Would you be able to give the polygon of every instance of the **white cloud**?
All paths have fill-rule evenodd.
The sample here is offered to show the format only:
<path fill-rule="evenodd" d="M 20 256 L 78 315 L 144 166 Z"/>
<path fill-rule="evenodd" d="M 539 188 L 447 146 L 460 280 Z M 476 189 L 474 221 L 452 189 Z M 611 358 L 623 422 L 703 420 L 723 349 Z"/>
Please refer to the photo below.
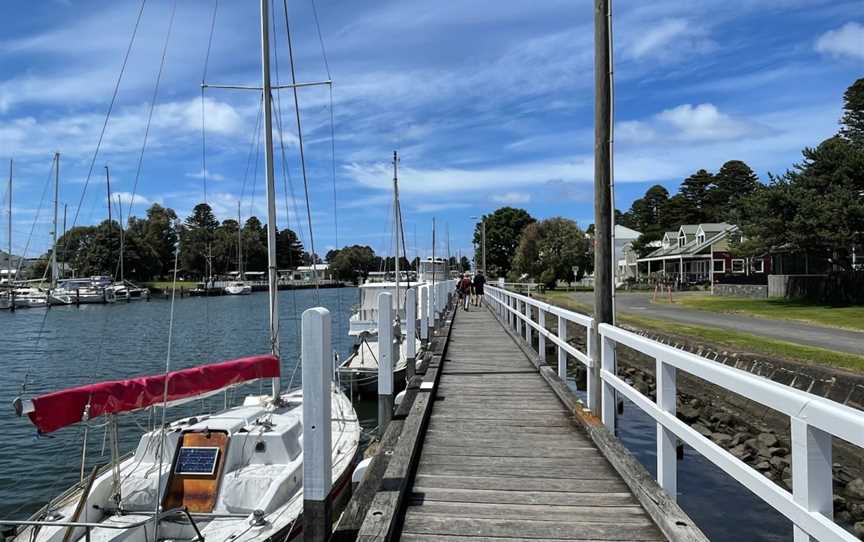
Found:
<path fill-rule="evenodd" d="M 443 203 L 423 203 L 419 204 L 414 207 L 415 212 L 420 213 L 428 213 L 444 211 L 444 210 L 459 209 L 471 207 L 471 204 L 457 202 L 447 203 L 441 202 Z"/>
<path fill-rule="evenodd" d="M 706 36 L 706 31 L 693 21 L 681 18 L 668 18 L 656 22 L 652 21 L 643 30 L 633 34 L 633 38 L 624 42 L 624 53 L 627 58 L 638 60 L 648 57 L 652 57 L 662 60 L 669 60 L 677 57 L 685 52 L 689 54 L 702 53 L 712 48 L 713 44 Z"/>
<path fill-rule="evenodd" d="M 497 194 L 492 196 L 491 199 L 497 203 L 510 204 L 524 204 L 531 201 L 531 196 L 529 193 L 512 191 L 502 194 Z"/>
<path fill-rule="evenodd" d="M 114 204 L 119 199 L 123 204 L 127 206 L 131 204 L 136 205 L 149 205 L 155 202 L 146 197 L 139 194 L 134 195 L 130 192 L 113 192 L 111 195 Z"/>
<path fill-rule="evenodd" d="M 749 127 L 745 122 L 734 119 L 718 110 L 713 104 L 704 103 L 699 105 L 683 104 L 671 109 L 664 110 L 655 117 L 659 120 L 677 130 L 681 138 L 688 141 L 731 139 L 742 136 L 749 131 Z"/>
<path fill-rule="evenodd" d="M 193 173 L 186 173 L 186 177 L 198 179 L 203 179 L 205 176 L 205 171 L 207 180 L 220 181 L 224 181 L 226 176 L 210 171 L 209 169 L 205 170 L 203 168 L 197 172 Z"/>
<path fill-rule="evenodd" d="M 651 141 L 655 139 L 657 134 L 653 127 L 646 123 L 638 121 L 624 121 L 615 124 L 615 137 L 616 141 L 638 143 L 642 143 Z"/>
<path fill-rule="evenodd" d="M 854 22 L 850 22 L 839 28 L 826 32 L 819 37 L 815 44 L 816 51 L 835 56 L 847 56 L 860 59 L 864 59 L 864 25 Z"/>

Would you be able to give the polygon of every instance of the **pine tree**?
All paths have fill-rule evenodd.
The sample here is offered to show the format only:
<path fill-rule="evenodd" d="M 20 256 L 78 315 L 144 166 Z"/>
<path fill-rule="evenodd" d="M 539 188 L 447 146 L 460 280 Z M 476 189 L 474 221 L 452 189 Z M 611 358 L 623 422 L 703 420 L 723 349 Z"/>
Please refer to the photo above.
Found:
<path fill-rule="evenodd" d="M 680 194 L 689 207 L 687 220 L 680 223 L 696 223 L 709 222 L 715 213 L 711 206 L 711 202 L 709 198 L 709 194 L 711 187 L 714 182 L 714 176 L 709 172 L 703 169 L 701 169 L 683 181 L 680 190 Z"/>
<path fill-rule="evenodd" d="M 840 130 L 840 135 L 859 147 L 864 147 L 864 78 L 860 78 L 853 83 L 844 93 L 844 113 L 840 122 L 842 126 Z"/>

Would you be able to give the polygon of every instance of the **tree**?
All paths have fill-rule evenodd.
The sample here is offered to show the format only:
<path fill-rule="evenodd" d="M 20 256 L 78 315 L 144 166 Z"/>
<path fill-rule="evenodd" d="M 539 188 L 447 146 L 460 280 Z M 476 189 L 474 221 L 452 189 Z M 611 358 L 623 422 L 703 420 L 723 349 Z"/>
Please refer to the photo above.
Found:
<path fill-rule="evenodd" d="M 465 272 L 470 271 L 470 261 L 466 256 L 462 256 L 460 260 L 459 265 L 460 270 L 464 273 Z"/>
<path fill-rule="evenodd" d="M 361 278 L 365 278 L 369 272 L 375 270 L 376 258 L 374 251 L 368 246 L 353 245 L 336 251 L 332 258 L 327 260 L 330 266 L 330 270 L 338 280 L 351 281 L 357 283 Z"/>
<path fill-rule="evenodd" d="M 526 275 L 533 280 L 541 282 L 549 288 L 555 288 L 558 281 L 572 282 L 581 279 L 589 265 L 589 243 L 586 236 L 574 221 L 559 217 L 555 217 L 527 226 L 520 237 L 519 244 L 513 262 L 513 271 L 520 276 Z"/>
<path fill-rule="evenodd" d="M 174 253 L 178 238 L 177 232 L 174 226 L 177 216 L 173 209 L 163 207 L 155 202 L 146 212 L 147 218 L 143 228 L 142 240 L 151 256 L 155 259 L 154 271 L 153 275 L 165 278 L 172 275 L 174 264 Z"/>
<path fill-rule="evenodd" d="M 304 247 L 293 230 L 286 228 L 277 232 L 276 246 L 277 260 L 277 267 L 282 269 L 289 268 L 294 268 L 299 265 L 302 259 Z M 330 252 L 328 252 L 327 261 L 330 262 Z"/>
<path fill-rule="evenodd" d="M 840 135 L 852 143 L 857 146 L 864 146 L 864 78 L 860 78 L 853 83 L 844 93 L 844 111 L 841 121 Z"/>
<path fill-rule="evenodd" d="M 711 206 L 711 201 L 709 192 L 714 181 L 714 175 L 703 169 L 701 169 L 683 181 L 679 192 L 681 197 L 686 205 L 687 219 L 679 223 L 696 223 L 709 222 L 715 214 L 715 210 Z"/>
<path fill-rule="evenodd" d="M 191 215 L 187 217 L 179 233 L 181 246 L 181 266 L 184 273 L 201 277 L 206 276 L 209 270 L 208 261 L 210 257 L 216 230 L 219 224 L 214 215 L 211 207 L 205 203 L 200 203 L 194 207 Z M 173 257 L 171 263 L 173 268 Z"/>
<path fill-rule="evenodd" d="M 486 234 L 486 263 L 488 276 L 506 276 L 511 268 L 511 264 L 519 242 L 519 238 L 524 228 L 530 224 L 536 222 L 525 210 L 509 207 L 501 207 L 491 214 L 482 217 L 485 222 Z M 478 258 L 482 258 L 482 221 L 475 226 L 473 241 Z"/>
<path fill-rule="evenodd" d="M 735 224 L 740 220 L 740 203 L 742 199 L 755 191 L 760 184 L 757 176 L 747 164 L 737 159 L 725 162 L 714 177 L 714 185 L 710 190 L 708 196 L 709 206 L 714 212 L 714 216 L 706 218 L 712 221 L 726 221 Z"/>
<path fill-rule="evenodd" d="M 268 267 L 267 231 L 265 227 L 256 216 L 252 216 L 247 219 L 242 232 L 243 271 L 265 271 Z"/>

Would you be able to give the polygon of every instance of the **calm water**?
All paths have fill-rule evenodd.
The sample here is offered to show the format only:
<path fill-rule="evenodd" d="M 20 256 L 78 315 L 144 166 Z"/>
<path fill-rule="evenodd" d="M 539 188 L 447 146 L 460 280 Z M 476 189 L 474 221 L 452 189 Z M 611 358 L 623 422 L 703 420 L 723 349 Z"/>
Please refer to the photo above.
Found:
<path fill-rule="evenodd" d="M 0 361 L 4 375 L 0 382 L 0 518 L 27 515 L 45 504 L 51 497 L 78 481 L 83 438 L 82 427 L 72 426 L 40 438 L 27 418 L 16 418 L 11 405 L 28 375 L 25 397 L 90 382 L 161 373 L 165 369 L 170 302 L 156 299 L 149 302 L 123 303 L 0 312 Z M 172 369 L 269 352 L 266 293 L 255 293 L 250 296 L 176 299 Z M 351 288 L 320 290 L 320 304 L 313 290 L 280 291 L 280 337 L 283 356 L 283 388 L 287 387 L 299 353 L 299 318 L 304 309 L 320 305 L 331 310 L 334 346 L 343 357 L 351 350 L 352 340 L 347 336 L 350 307 L 357 302 L 357 289 Z M 135 423 L 146 425 L 148 421 L 144 414 L 120 416 L 121 453 L 133 449 L 142 431 Z M 225 396 L 219 395 L 169 410 L 169 417 L 178 417 L 187 412 L 216 411 L 224 406 Z M 102 454 L 105 429 L 91 429 L 88 441 L 88 466 L 109 461 L 110 453 Z M 263 381 L 232 390 L 228 400 L 235 404 L 247 393 L 269 392 L 269 383 Z M 357 406 L 360 417 L 373 416 L 374 409 L 365 404 Z M 293 386 L 301 382 L 298 370 Z"/>
<path fill-rule="evenodd" d="M 64 307 L 0 312 L 0 361 L 5 374 L 0 385 L 0 518 L 27 516 L 79 478 L 83 429 L 74 425 L 46 437 L 38 437 L 28 420 L 15 417 L 11 406 L 28 374 L 26 396 L 95 381 L 158 373 L 164 371 L 167 348 L 169 301 L 154 301 L 100 306 Z M 176 303 L 172 364 L 174 369 L 267 352 L 267 295 L 255 292 L 252 296 L 178 299 Z M 770 541 L 791 540 L 791 523 L 689 448 L 683 460 L 678 463 L 679 502 L 712 541 Z M 314 291 L 280 291 L 280 335 L 283 357 L 283 387 L 287 386 L 299 354 L 299 315 L 307 308 L 320 305 L 328 308 L 333 316 L 333 344 L 344 358 L 354 342 L 347 336 L 350 307 L 358 301 L 356 288 L 320 290 L 320 303 Z M 618 436 L 652 474 L 655 470 L 655 423 L 632 404 L 626 403 L 624 415 L 619 418 Z M 120 418 L 121 453 L 132 449 L 148 421 L 145 415 L 125 415 Z M 109 454 L 103 452 L 104 428 L 92 429 L 88 439 L 88 466 L 109 461 Z M 222 409 L 225 398 L 221 395 L 170 410 L 171 418 L 187 413 Z M 375 397 L 355 405 L 366 429 L 375 426 Z M 235 389 L 228 400 L 234 403 L 248 393 L 268 392 L 268 382 Z"/>

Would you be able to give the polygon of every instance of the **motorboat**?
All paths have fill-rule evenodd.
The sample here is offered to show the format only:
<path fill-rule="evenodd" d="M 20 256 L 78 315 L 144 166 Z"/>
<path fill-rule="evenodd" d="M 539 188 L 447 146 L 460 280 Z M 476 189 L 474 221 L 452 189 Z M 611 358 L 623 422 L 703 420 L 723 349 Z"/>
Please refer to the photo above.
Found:
<path fill-rule="evenodd" d="M 116 300 L 121 301 L 149 300 L 150 296 L 150 290 L 145 287 L 140 287 L 129 281 L 123 280 L 114 283 L 107 288 L 113 292 Z"/>
<path fill-rule="evenodd" d="M 377 393 L 377 384 L 379 364 L 379 344 L 377 338 L 364 333 L 352 352 L 339 366 L 342 384 L 350 387 L 352 393 Z M 394 366 L 394 394 L 404 389 L 406 383 L 405 374 L 408 361 L 407 356 L 407 342 L 401 340 L 399 357 Z M 415 352 L 421 352 L 421 343 L 420 339 L 415 339 Z"/>
<path fill-rule="evenodd" d="M 49 299 L 52 305 L 102 304 L 116 302 L 116 291 L 111 287 L 112 281 L 110 277 L 95 276 L 87 278 L 66 279 L 59 281 L 57 287 L 50 290 Z"/>
<path fill-rule="evenodd" d="M 229 295 L 248 295 L 252 293 L 252 286 L 249 284 L 242 281 L 232 281 L 227 284 L 224 288 L 225 293 Z"/>
<path fill-rule="evenodd" d="M 12 299 L 15 309 L 26 308 L 39 308 L 49 306 L 49 295 L 44 291 L 35 287 L 18 287 L 13 290 Z"/>

